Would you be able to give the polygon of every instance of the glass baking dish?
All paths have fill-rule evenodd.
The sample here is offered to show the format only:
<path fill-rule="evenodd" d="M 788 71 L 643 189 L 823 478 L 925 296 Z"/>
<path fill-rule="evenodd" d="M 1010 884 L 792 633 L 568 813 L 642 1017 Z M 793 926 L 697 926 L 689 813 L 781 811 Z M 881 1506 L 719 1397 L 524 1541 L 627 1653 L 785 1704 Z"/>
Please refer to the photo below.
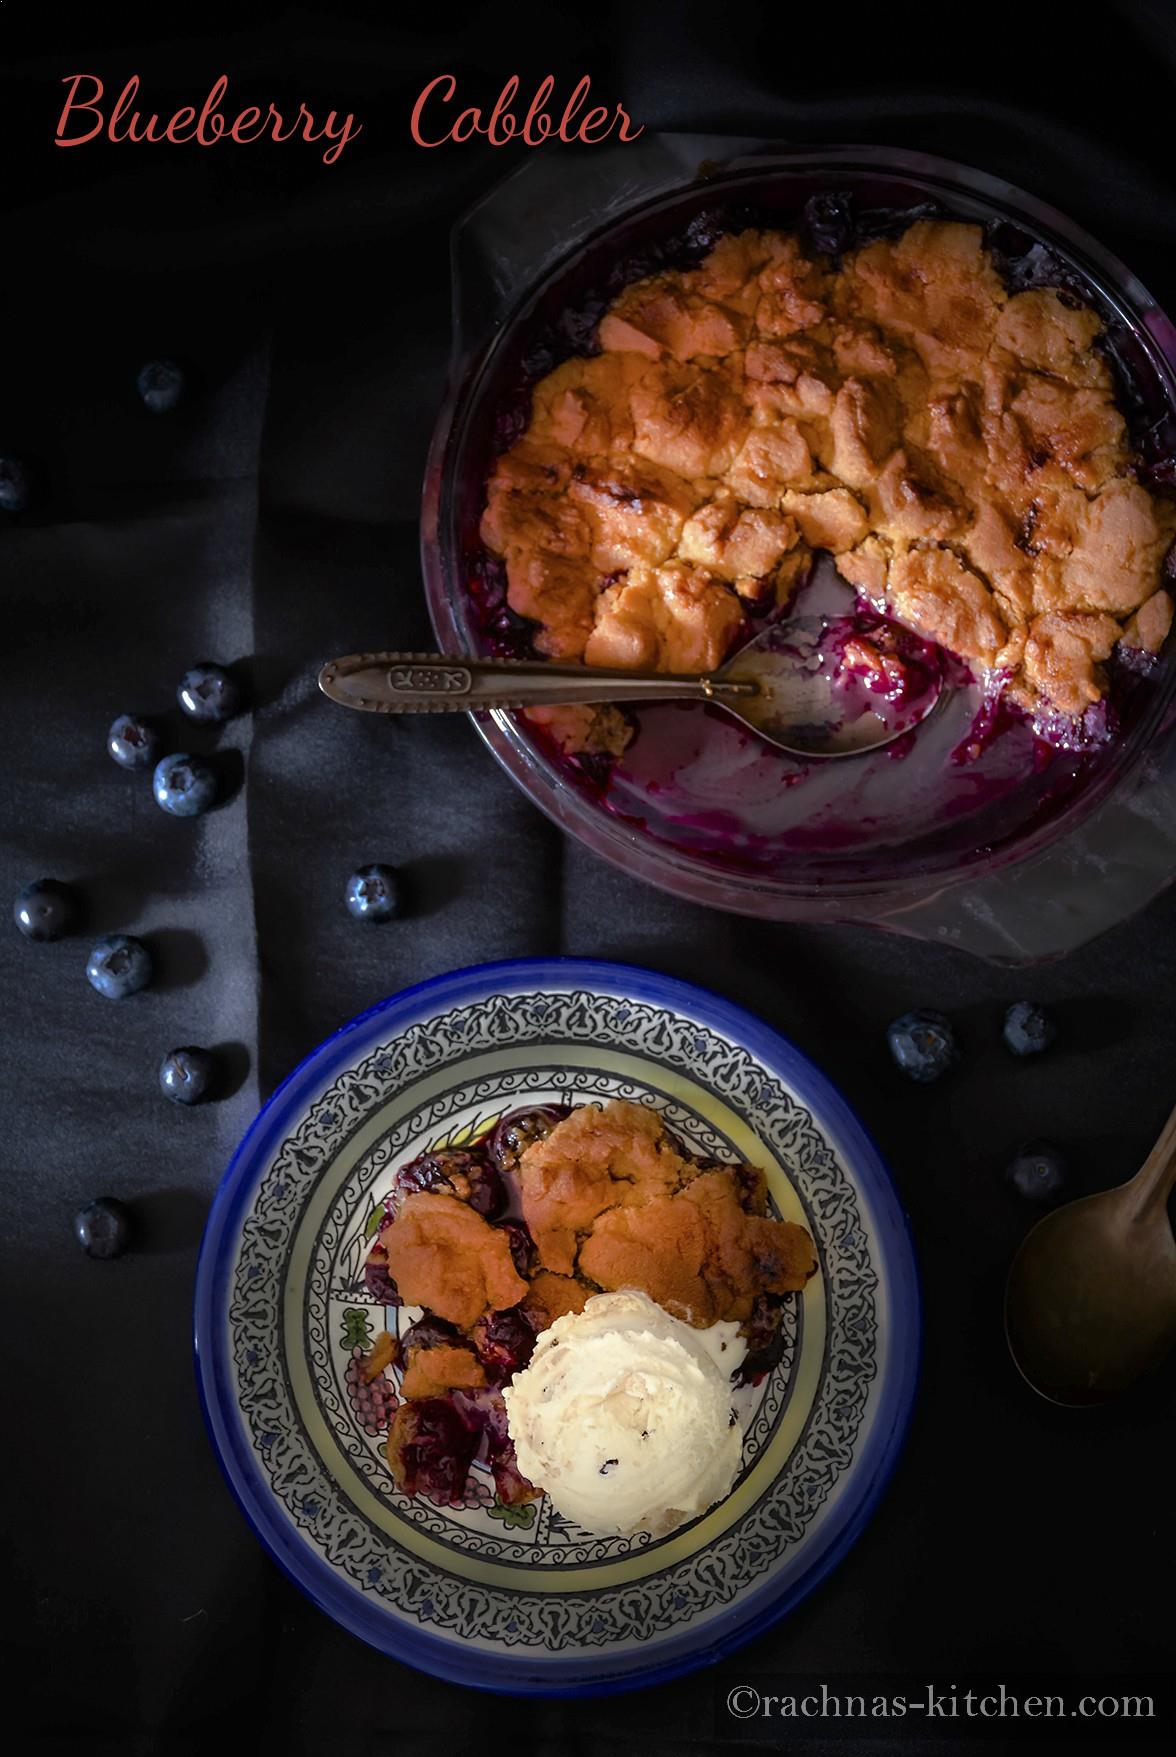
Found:
<path fill-rule="evenodd" d="M 796 791 L 805 808 L 786 817 L 783 780 L 753 744 L 735 745 L 710 708 L 650 709 L 630 755 L 607 782 L 588 765 L 568 763 L 507 711 L 477 716 L 483 739 L 513 779 L 559 826 L 626 870 L 680 897 L 767 919 L 868 924 L 959 945 L 994 959 L 1022 963 L 1061 954 L 1124 918 L 1169 881 L 1176 867 L 1176 671 L 1170 655 L 1128 682 L 1121 733 L 1098 750 L 1053 761 L 1045 775 L 1005 742 L 995 787 L 973 785 L 971 801 L 939 799 L 945 747 L 913 751 L 898 765 L 832 764 L 844 777 L 819 814 L 816 789 Z M 1157 480 L 1169 476 L 1176 431 L 1176 332 L 1152 297 L 1121 263 L 1060 214 L 995 177 L 922 155 L 852 146 L 785 152 L 756 142 L 664 135 L 576 156 L 538 153 L 463 218 L 453 238 L 453 348 L 449 385 L 428 461 L 422 515 L 423 568 L 432 620 L 443 651 L 491 650 L 479 585 L 485 560 L 477 535 L 486 469 L 524 421 L 530 383 L 582 343 L 609 290 L 656 267 L 684 239 L 753 223 L 789 227 L 814 193 L 849 192 L 859 211 L 902 216 L 919 209 L 979 223 L 1021 284 L 1068 282 L 1100 311 L 1136 439 L 1151 447 Z"/>

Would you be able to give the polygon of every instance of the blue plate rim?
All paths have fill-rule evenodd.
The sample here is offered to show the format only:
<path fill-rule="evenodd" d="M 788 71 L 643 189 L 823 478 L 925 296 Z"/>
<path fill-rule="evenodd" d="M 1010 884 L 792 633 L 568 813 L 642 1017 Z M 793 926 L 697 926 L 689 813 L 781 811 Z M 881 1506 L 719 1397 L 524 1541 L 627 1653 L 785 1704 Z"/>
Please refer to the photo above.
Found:
<path fill-rule="evenodd" d="M 856 1114 L 825 1074 L 785 1036 L 742 1006 L 699 984 L 619 961 L 555 956 L 508 959 L 459 968 L 412 984 L 355 1015 L 310 1051 L 264 1102 L 235 1150 L 213 1198 L 197 1261 L 193 1319 L 195 1370 L 204 1425 L 228 1486 L 256 1539 L 297 1588 L 334 1621 L 383 1653 L 444 1680 L 500 1694 L 557 1697 L 596 1696 L 649 1687 L 715 1663 L 774 1625 L 826 1578 L 859 1539 L 893 1475 L 908 1431 L 921 1373 L 923 1319 L 917 1262 L 911 1229 L 886 1162 Z M 567 986 L 571 982 L 674 1008 L 726 1034 L 781 1074 L 835 1135 L 855 1178 L 865 1187 L 888 1271 L 888 1412 L 876 1418 L 854 1468 L 862 1489 L 833 1520 L 809 1566 L 783 1590 L 770 1580 L 735 1599 L 720 1621 L 724 1632 L 685 1633 L 659 1644 L 659 1659 L 646 1665 L 632 1655 L 615 1671 L 596 1655 L 521 1665 L 502 1655 L 462 1650 L 459 1642 L 394 1623 L 303 1542 L 278 1505 L 240 1427 L 232 1385 L 227 1326 L 216 1319 L 227 1307 L 227 1282 L 237 1236 L 234 1224 L 253 1193 L 255 1160 L 283 1133 L 309 1082 L 317 1086 L 346 1060 L 351 1040 L 374 1020 L 389 1017 L 402 1029 L 418 1014 L 504 988 Z"/>

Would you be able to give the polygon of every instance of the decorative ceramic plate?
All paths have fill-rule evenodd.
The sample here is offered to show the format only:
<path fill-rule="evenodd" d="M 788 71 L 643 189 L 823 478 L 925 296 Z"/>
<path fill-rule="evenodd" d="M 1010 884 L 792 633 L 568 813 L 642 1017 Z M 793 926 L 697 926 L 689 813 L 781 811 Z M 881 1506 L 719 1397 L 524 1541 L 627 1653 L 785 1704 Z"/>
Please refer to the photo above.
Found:
<path fill-rule="evenodd" d="M 240 1145 L 213 1204 L 198 1267 L 195 1320 L 198 1373 L 210 1433 L 232 1488 L 260 1539 L 296 1583 L 340 1624 L 395 1657 L 452 1680 L 512 1692 L 590 1693 L 653 1682 L 716 1659 L 781 1616 L 844 1555 L 872 1511 L 896 1458 L 912 1407 L 919 1346 L 918 1288 L 910 1239 L 890 1178 L 862 1128 L 826 1079 L 791 1045 L 749 1014 L 701 989 L 636 968 L 577 960 L 526 960 L 455 972 L 406 991 L 353 1021 L 316 1050 L 271 1098 Z M 396 1371 L 381 1384 L 378 1403 L 354 1390 L 357 1358 L 380 1330 L 403 1328 L 416 1313 L 378 1307 L 364 1289 L 361 1266 L 397 1166 L 430 1145 L 463 1140 L 521 1104 L 615 1098 L 653 1105 L 696 1153 L 764 1166 L 775 1213 L 806 1224 L 817 1242 L 821 1269 L 789 1306 L 783 1360 L 756 1390 L 739 1479 L 721 1505 L 663 1540 L 594 1537 L 559 1517 L 546 1498 L 517 1507 L 497 1501 L 489 1472 L 475 1465 L 460 1508 L 400 1494 L 383 1457 L 381 1426 L 396 1403 Z"/>

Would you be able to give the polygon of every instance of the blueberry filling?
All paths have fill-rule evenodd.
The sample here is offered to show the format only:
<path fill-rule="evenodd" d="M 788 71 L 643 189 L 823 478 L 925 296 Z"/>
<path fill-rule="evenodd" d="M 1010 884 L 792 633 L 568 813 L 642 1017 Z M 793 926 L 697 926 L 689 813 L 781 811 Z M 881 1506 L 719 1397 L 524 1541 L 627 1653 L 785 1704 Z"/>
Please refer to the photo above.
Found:
<path fill-rule="evenodd" d="M 536 1334 L 534 1327 L 518 1308 L 489 1314 L 480 1320 L 473 1331 L 474 1348 L 490 1385 L 502 1385 L 528 1364 L 535 1346 Z"/>
<path fill-rule="evenodd" d="M 501 1177 L 486 1148 L 479 1143 L 469 1148 L 442 1148 L 423 1153 L 399 1170 L 392 1193 L 386 1203 L 389 1212 L 394 1215 L 408 1195 L 427 1192 L 448 1194 L 466 1202 L 486 1219 L 495 1221 L 504 1211 L 507 1204 L 507 1193 Z"/>
<path fill-rule="evenodd" d="M 402 1303 L 401 1297 L 394 1281 L 388 1271 L 386 1255 L 378 1243 L 370 1252 L 363 1266 L 362 1279 L 366 1290 L 378 1304 L 388 1307 L 399 1307 Z"/>
<path fill-rule="evenodd" d="M 189 718 L 200 723 L 216 723 L 229 719 L 239 711 L 242 699 L 240 687 L 232 676 L 221 666 L 208 662 L 202 662 L 187 671 L 178 686 L 177 697 L 180 707 Z"/>
<path fill-rule="evenodd" d="M 357 920 L 378 923 L 394 919 L 404 911 L 404 890 L 400 875 L 395 867 L 384 863 L 373 863 L 356 870 L 348 879 L 345 891 L 345 902 L 349 913 Z"/>

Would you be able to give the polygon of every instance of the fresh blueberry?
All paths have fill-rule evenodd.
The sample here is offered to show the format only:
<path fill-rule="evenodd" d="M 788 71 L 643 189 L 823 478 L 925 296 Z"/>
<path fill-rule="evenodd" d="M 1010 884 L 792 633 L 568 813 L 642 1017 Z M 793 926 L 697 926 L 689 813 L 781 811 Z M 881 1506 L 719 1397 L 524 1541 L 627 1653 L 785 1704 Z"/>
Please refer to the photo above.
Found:
<path fill-rule="evenodd" d="M 205 723 L 220 722 L 228 719 L 238 712 L 241 704 L 241 693 L 238 684 L 224 668 L 211 662 L 201 662 L 187 671 L 182 679 L 177 692 L 178 701 L 185 714 L 195 721 Z"/>
<path fill-rule="evenodd" d="M 359 920 L 374 922 L 383 922 L 394 918 L 400 914 L 403 906 L 402 884 L 397 870 L 389 865 L 376 863 L 362 867 L 350 875 L 346 888 L 346 906 L 353 917 Z"/>
<path fill-rule="evenodd" d="M 157 360 L 146 363 L 139 371 L 136 382 L 139 394 L 144 404 L 152 413 L 159 414 L 170 412 L 180 401 L 185 385 L 184 373 L 179 365 L 172 361 Z"/>
<path fill-rule="evenodd" d="M 911 1079 L 921 1083 L 929 1083 L 941 1077 L 955 1061 L 957 1052 L 953 1029 L 948 1019 L 938 1012 L 927 1010 L 916 1010 L 901 1016 L 889 1025 L 887 1035 L 890 1051 L 899 1069 Z"/>
<path fill-rule="evenodd" d="M 22 512 L 27 508 L 30 489 L 28 469 L 20 459 L 11 457 L 1 457 L 0 462 L 0 510 L 14 514 Z"/>
<path fill-rule="evenodd" d="M 93 987 L 106 998 L 120 1000 L 146 987 L 153 974 L 152 959 L 146 946 L 138 938 L 116 933 L 99 940 L 91 950 L 86 967 L 87 977 Z"/>
<path fill-rule="evenodd" d="M 131 1216 L 126 1206 L 116 1198 L 102 1197 L 93 1201 L 75 1215 L 73 1225 L 76 1239 L 90 1257 L 104 1260 L 118 1257 L 127 1249 L 131 1235 Z"/>
<path fill-rule="evenodd" d="M 1017 1001 L 1007 1009 L 1003 1026 L 1004 1043 L 1014 1055 L 1021 1057 L 1037 1054 L 1048 1048 L 1056 1038 L 1056 1026 L 1052 1018 L 1041 1008 L 1031 1001 Z"/>
<path fill-rule="evenodd" d="M 69 886 L 53 879 L 41 879 L 27 884 L 18 895 L 14 907 L 14 920 L 24 936 L 36 942 L 55 941 L 71 931 L 77 922 L 79 914 L 77 897 Z"/>
<path fill-rule="evenodd" d="M 122 767 L 133 770 L 149 767 L 156 759 L 158 740 L 156 732 L 135 715 L 124 714 L 117 717 L 110 727 L 107 737 L 107 748 L 112 759 Z"/>
<path fill-rule="evenodd" d="M 1035 1141 L 1023 1145 L 1006 1169 L 1006 1178 L 1019 1194 L 1030 1201 L 1043 1203 L 1051 1200 L 1061 1192 L 1067 1181 L 1068 1170 L 1064 1155 L 1053 1144 L 1043 1141 Z"/>
<path fill-rule="evenodd" d="M 154 771 L 153 788 L 156 803 L 168 814 L 181 817 L 191 817 L 203 813 L 214 803 L 217 791 L 216 775 L 210 765 L 202 759 L 185 753 L 179 753 L 160 760 Z"/>
<path fill-rule="evenodd" d="M 217 1068 L 215 1057 L 207 1050 L 193 1045 L 170 1050 L 161 1063 L 159 1073 L 160 1088 L 164 1096 L 177 1104 L 194 1105 L 206 1097 L 214 1084 Z"/>

